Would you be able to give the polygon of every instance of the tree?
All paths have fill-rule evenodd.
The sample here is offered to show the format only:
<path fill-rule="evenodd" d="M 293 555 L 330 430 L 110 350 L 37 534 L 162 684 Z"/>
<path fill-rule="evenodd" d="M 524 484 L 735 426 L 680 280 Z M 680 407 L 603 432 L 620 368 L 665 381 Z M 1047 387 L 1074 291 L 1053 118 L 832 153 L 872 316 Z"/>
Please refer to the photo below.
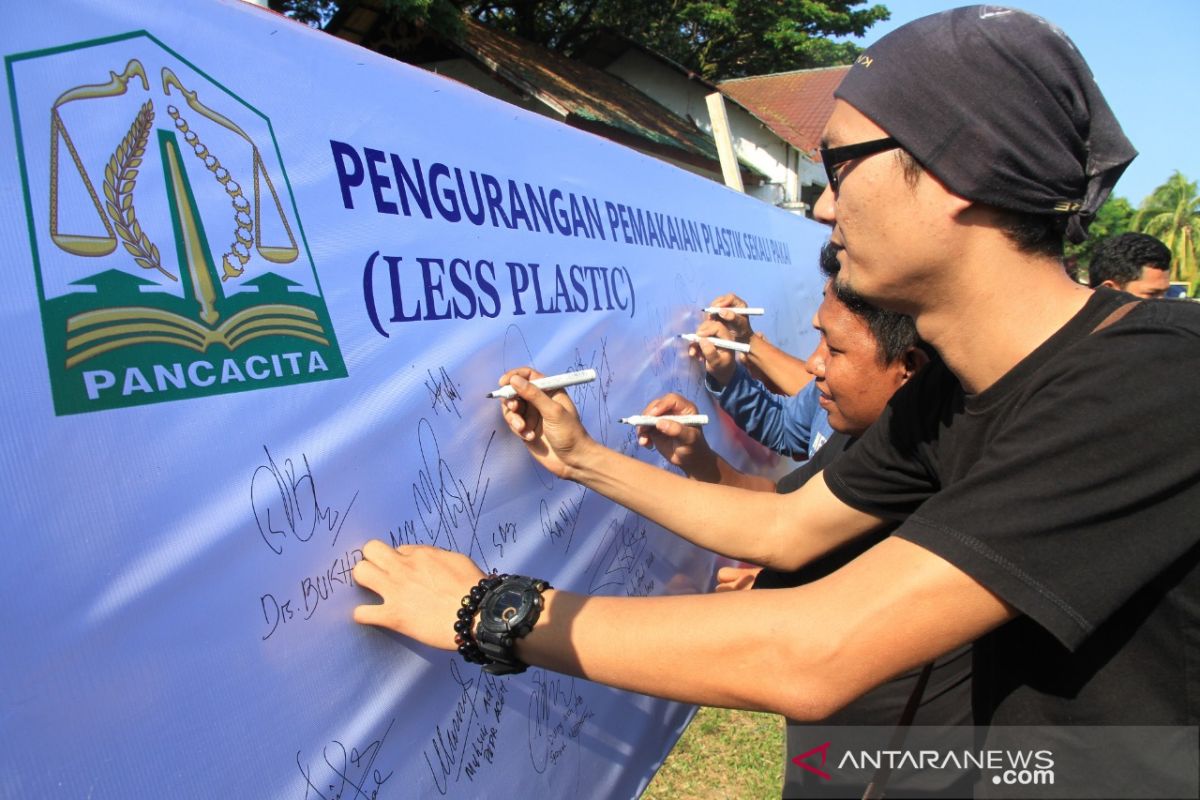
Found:
<path fill-rule="evenodd" d="M 1154 190 L 1142 203 L 1133 219 L 1133 229 L 1154 236 L 1164 242 L 1172 252 L 1172 280 L 1189 282 L 1190 294 L 1194 295 L 1200 280 L 1200 270 L 1198 266 L 1200 251 L 1200 197 L 1197 193 L 1197 183 L 1189 181 L 1177 170 L 1166 182 Z"/>
<path fill-rule="evenodd" d="M 890 13 L 882 4 L 855 11 L 866 0 L 785 0 L 775 3 L 758 0 L 718 0 L 714 2 L 670 2 L 669 6 L 682 6 L 679 15 L 687 38 L 680 39 L 671 27 L 676 22 L 667 18 L 654 21 L 641 42 L 711 79 L 724 79 L 806 68 L 850 63 L 862 50 L 851 43 L 831 41 L 830 36 L 863 35 L 872 24 L 889 18 Z M 636 32 L 626 28 L 623 32 L 632 37 Z"/>
<path fill-rule="evenodd" d="M 1131 230 L 1133 217 L 1135 212 L 1130 202 L 1121 196 L 1110 196 L 1098 211 L 1088 230 L 1088 238 L 1081 244 L 1067 244 L 1063 253 L 1068 264 L 1073 266 L 1073 271 L 1086 270 L 1099 243 L 1105 239 L 1122 234 Z"/>
<path fill-rule="evenodd" d="M 829 37 L 862 36 L 872 24 L 889 18 L 890 13 L 882 4 L 859 9 L 867 0 L 591 0 L 382 0 L 397 31 L 405 38 L 419 37 L 424 29 L 452 35 L 462 14 L 566 55 L 572 55 L 587 39 L 604 30 L 614 31 L 673 60 L 710 80 L 850 63 L 862 50 L 852 43 L 835 41 Z M 352 7 L 352 0 L 268 0 L 271 8 L 319 28 L 340 9 Z"/>
<path fill-rule="evenodd" d="M 418 25 L 443 24 L 447 17 L 458 19 L 469 0 L 382 0 L 382 5 L 396 22 Z M 268 0 L 269 8 L 315 28 L 323 28 L 340 10 L 351 9 L 357 4 L 357 0 Z"/>
<path fill-rule="evenodd" d="M 273 10 L 313 27 L 323 27 L 338 9 L 338 0 L 268 0 L 268 7 Z"/>
<path fill-rule="evenodd" d="M 852 43 L 831 41 L 828 36 L 861 36 L 873 23 L 888 19 L 891 14 L 882 4 L 855 10 L 867 0 L 658 0 L 587 0 L 583 2 L 549 2 L 545 0 L 506 0 L 467 3 L 466 11 L 478 20 L 569 55 L 587 37 L 603 29 L 610 29 L 667 57 L 709 79 L 722 79 L 851 62 L 862 50 Z"/>

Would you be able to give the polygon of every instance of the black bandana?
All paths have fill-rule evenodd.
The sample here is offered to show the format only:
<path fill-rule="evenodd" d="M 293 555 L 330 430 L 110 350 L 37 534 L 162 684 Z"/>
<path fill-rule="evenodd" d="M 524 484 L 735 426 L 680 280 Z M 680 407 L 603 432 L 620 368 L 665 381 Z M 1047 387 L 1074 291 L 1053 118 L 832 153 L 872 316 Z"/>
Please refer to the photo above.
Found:
<path fill-rule="evenodd" d="M 970 6 L 924 17 L 893 31 L 863 53 L 834 93 L 880 126 L 954 193 L 968 199 L 1021 212 L 1071 215 L 1066 233 L 1072 241 L 1082 241 L 1093 217 L 1136 152 L 1125 136 L 1076 47 L 1057 26 L 1025 12 L 993 6 Z"/>

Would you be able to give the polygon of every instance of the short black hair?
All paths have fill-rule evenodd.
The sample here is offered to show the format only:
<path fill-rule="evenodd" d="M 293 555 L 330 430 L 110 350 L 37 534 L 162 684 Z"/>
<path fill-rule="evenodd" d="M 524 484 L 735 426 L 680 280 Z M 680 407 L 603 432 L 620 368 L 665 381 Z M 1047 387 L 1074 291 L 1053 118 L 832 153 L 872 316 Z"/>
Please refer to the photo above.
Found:
<path fill-rule="evenodd" d="M 848 286 L 836 281 L 841 266 L 837 260 L 837 248 L 828 242 L 822 247 L 819 264 L 822 274 L 832 281 L 836 297 L 866 323 L 877 344 L 877 358 L 880 364 L 887 366 L 897 362 L 912 348 L 921 345 L 913 320 L 909 315 L 877 308 Z"/>
<path fill-rule="evenodd" d="M 1000 229 L 1020 252 L 1032 255 L 1063 259 L 1064 245 L 1069 218 L 1064 214 L 1039 214 L 1005 209 L 992 206 L 999 219 Z M 924 171 L 923 166 L 907 151 L 901 149 L 896 152 L 902 167 L 904 178 L 910 187 L 915 186 Z"/>
<path fill-rule="evenodd" d="M 1172 254 L 1165 244 L 1156 238 L 1143 233 L 1130 232 L 1106 239 L 1097 246 L 1089 265 L 1089 285 L 1094 288 L 1109 280 L 1122 288 L 1141 277 L 1142 268 L 1148 266 L 1156 269 L 1170 270 Z"/>
<path fill-rule="evenodd" d="M 1062 259 L 1064 254 L 1064 245 L 1069 217 L 1064 214 L 1039 214 L 994 208 L 1000 220 L 1000 229 L 1020 252 L 1033 255 Z"/>

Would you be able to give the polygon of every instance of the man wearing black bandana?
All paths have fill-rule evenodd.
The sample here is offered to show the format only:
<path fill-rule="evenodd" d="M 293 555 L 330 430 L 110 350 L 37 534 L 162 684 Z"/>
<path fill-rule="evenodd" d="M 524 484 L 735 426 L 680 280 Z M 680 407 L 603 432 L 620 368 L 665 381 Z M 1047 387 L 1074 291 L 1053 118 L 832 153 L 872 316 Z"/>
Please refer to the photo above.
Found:
<path fill-rule="evenodd" d="M 1067 748 L 1073 726 L 1102 726 L 1114 736 L 1137 725 L 1195 732 L 1200 706 L 1200 427 L 1171 422 L 1200 396 L 1200 305 L 1131 301 L 1126 294 L 1076 285 L 1060 265 L 1063 235 L 1078 241 L 1134 153 L 1075 47 L 1057 27 L 1024 12 L 979 5 L 924 17 L 889 34 L 859 58 L 839 89 L 822 148 L 830 184 L 813 209 L 839 250 L 840 280 L 878 306 L 908 313 L 940 358 L 898 392 L 880 420 L 851 451 L 794 494 L 774 495 L 699 484 L 605 449 L 586 434 L 565 391 L 540 392 L 525 367 L 501 377 L 518 395 L 501 406 L 508 425 L 544 467 L 609 497 L 697 544 L 742 560 L 789 571 L 888 521 L 900 523 L 894 534 L 824 580 L 795 589 L 652 598 L 586 597 L 548 589 L 541 618 L 513 647 L 517 659 L 615 686 L 683 701 L 775 711 L 797 719 L 821 719 L 874 685 L 975 641 L 975 721 L 1002 737 L 1008 726 L 1033 726 Z M 482 575 L 466 557 L 425 548 L 391 548 L 373 541 L 354 575 L 384 603 L 359 607 L 355 617 L 448 649 L 457 601 Z M 1156 797 L 1195 795 L 1196 765 L 1168 762 L 1161 746 L 1132 747 L 1057 761 L 1059 783 L 1089 776 L 1091 796 L 1114 796 L 1132 780 Z M 997 774 L 976 791 L 1016 791 Z"/>

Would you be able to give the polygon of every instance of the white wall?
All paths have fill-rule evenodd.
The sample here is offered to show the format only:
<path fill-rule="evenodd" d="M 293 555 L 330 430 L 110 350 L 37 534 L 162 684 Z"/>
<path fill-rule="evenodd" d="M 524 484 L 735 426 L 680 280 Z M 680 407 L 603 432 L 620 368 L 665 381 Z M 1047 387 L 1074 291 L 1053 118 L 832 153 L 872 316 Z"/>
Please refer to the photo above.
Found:
<path fill-rule="evenodd" d="M 420 65 L 425 69 L 445 77 L 449 77 L 483 93 L 524 109 L 564 122 L 564 116 L 548 105 L 534 97 L 517 93 L 509 86 L 467 59 L 453 59 Z M 644 149 L 622 142 L 633 149 L 689 172 L 720 183 L 722 179 L 720 172 L 667 157 L 658 152 Z M 703 96 L 700 103 L 703 107 Z"/>
<path fill-rule="evenodd" d="M 768 183 L 762 186 L 747 186 L 746 193 L 758 199 L 776 205 L 798 200 L 799 185 L 823 178 L 822 168 L 802 157 L 798 158 L 795 150 L 746 110 L 727 99 L 726 107 L 735 149 L 740 159 L 766 175 Z M 712 130 L 705 99 L 710 89 L 697 81 L 686 80 L 679 72 L 637 49 L 630 48 L 606 67 L 606 71 L 621 78 L 676 113 L 691 119 L 702 130 L 711 135 Z"/>

